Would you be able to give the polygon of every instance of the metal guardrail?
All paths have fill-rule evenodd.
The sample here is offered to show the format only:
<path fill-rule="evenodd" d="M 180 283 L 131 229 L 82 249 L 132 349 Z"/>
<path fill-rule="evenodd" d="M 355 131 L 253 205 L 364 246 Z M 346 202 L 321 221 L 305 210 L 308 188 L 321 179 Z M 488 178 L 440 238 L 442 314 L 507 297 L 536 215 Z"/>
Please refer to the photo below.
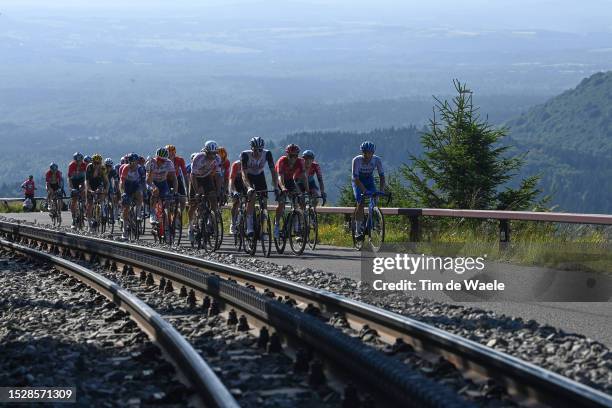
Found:
<path fill-rule="evenodd" d="M 408 217 L 410 224 L 410 241 L 419 242 L 421 238 L 421 217 L 437 217 L 499 220 L 500 243 L 510 243 L 510 221 L 522 221 L 602 225 L 612 225 L 612 215 L 604 214 L 559 213 L 551 212 L 515 211 L 480 210 L 423 208 L 381 208 L 383 215 L 396 215 Z M 319 206 L 316 211 L 321 214 L 334 214 L 353 215 L 354 207 L 331 207 Z M 0 202 L 22 200 L 24 198 L 0 198 Z M 268 205 L 268 211 L 276 211 L 276 205 Z M 37 204 L 47 197 L 35 197 Z M 224 206 L 223 209 L 229 209 L 229 206 Z M 67 197 L 62 200 L 70 199 Z"/>

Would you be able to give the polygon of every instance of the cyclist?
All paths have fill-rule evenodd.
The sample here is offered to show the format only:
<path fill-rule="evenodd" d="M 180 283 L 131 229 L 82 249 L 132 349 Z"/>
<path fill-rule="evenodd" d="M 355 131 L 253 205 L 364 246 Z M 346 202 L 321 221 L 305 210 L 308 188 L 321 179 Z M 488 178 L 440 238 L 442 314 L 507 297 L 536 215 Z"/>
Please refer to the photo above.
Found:
<path fill-rule="evenodd" d="M 130 201 L 133 197 L 136 203 L 136 208 L 137 220 L 140 216 L 141 206 L 143 201 L 142 188 L 145 183 L 145 168 L 138 164 L 139 156 L 132 152 L 127 158 L 128 164 L 122 167 L 119 186 L 121 193 L 123 210 L 122 211 L 123 220 L 128 220 L 128 213 L 130 205 Z M 128 222 L 127 221 L 123 223 L 122 239 L 127 239 Z"/>
<path fill-rule="evenodd" d="M 118 199 L 119 194 L 120 196 L 119 187 L 119 173 L 115 170 L 114 161 L 110 158 L 105 158 L 104 163 L 109 182 L 109 188 L 108 192 L 109 194 L 109 198 L 113 204 L 113 208 L 117 209 Z"/>
<path fill-rule="evenodd" d="M 170 145 L 165 146 L 169 153 L 169 158 L 173 163 L 175 169 L 175 173 L 178 181 L 178 187 L 179 201 L 181 213 L 186 203 L 187 181 L 187 171 L 185 161 L 182 157 L 176 155 L 176 146 L 168 144 Z"/>
<path fill-rule="evenodd" d="M 69 165 L 67 174 L 69 185 L 71 189 L 71 207 L 72 219 L 73 219 L 71 228 L 76 228 L 76 215 L 77 199 L 80 195 L 82 200 L 85 201 L 85 178 L 87 165 L 85 164 L 83 155 L 79 152 L 75 152 L 73 156 L 73 160 Z"/>
<path fill-rule="evenodd" d="M 307 179 L 308 177 L 309 191 L 310 195 L 315 197 L 320 195 L 323 200 L 326 200 L 326 196 L 321 169 L 319 164 L 314 160 L 315 158 L 314 152 L 310 150 L 306 150 L 302 153 Z M 298 179 L 298 185 L 302 192 L 306 192 L 306 186 Z M 313 207 L 316 207 L 318 203 L 318 198 L 313 198 L 312 203 Z M 318 184 L 318 188 L 315 180 L 315 174 Z"/>
<path fill-rule="evenodd" d="M 51 206 L 52 195 L 55 194 L 57 198 L 59 189 L 63 190 L 63 182 L 62 173 L 58 170 L 58 166 L 54 161 L 50 165 L 48 170 L 45 175 L 46 186 L 47 196 L 47 210 L 50 210 Z"/>
<path fill-rule="evenodd" d="M 23 182 L 21 186 L 21 187 L 24 191 L 25 200 L 27 201 L 29 199 L 32 205 L 32 212 L 35 208 L 35 191 L 36 189 L 33 175 L 29 175 L 28 179 Z"/>
<path fill-rule="evenodd" d="M 217 170 L 220 164 L 220 159 L 217 154 L 218 150 L 218 144 L 214 141 L 206 141 L 204 147 L 201 152 L 195 153 L 192 159 L 191 166 L 189 196 L 190 203 L 188 212 L 189 220 L 189 240 L 193 242 L 194 236 L 194 217 L 196 208 L 195 197 L 196 194 L 203 194 L 207 196 L 211 211 L 217 210 L 217 181 Z"/>
<path fill-rule="evenodd" d="M 228 192 L 230 171 L 230 162 L 227 156 L 227 150 L 223 147 L 218 147 L 218 154 L 220 158 L 220 165 L 217 171 L 218 176 L 219 196 L 219 201 L 221 205 L 225 204 Z"/>
<path fill-rule="evenodd" d="M 88 165 L 92 162 L 92 157 L 88 155 L 85 155 L 83 159 L 83 160 L 87 166 Z"/>
<path fill-rule="evenodd" d="M 230 227 L 230 235 L 237 233 L 236 217 L 238 212 L 239 202 L 240 195 L 246 195 L 247 191 L 242 179 L 241 170 L 241 161 L 237 160 L 232 164 L 229 179 L 229 192 L 232 198 L 231 220 Z"/>
<path fill-rule="evenodd" d="M 290 144 L 285 149 L 286 155 L 280 157 L 276 164 L 276 169 L 278 176 L 278 182 L 281 192 L 278 202 L 276 213 L 274 229 L 274 236 L 278 239 L 280 230 L 279 224 L 284 214 L 285 200 L 286 195 L 290 192 L 297 192 L 297 182 L 304 184 L 306 192 L 310 190 L 308 179 L 305 172 L 304 159 L 298 157 L 300 149 L 298 145 L 294 144 Z M 300 199 L 300 206 L 304 208 L 304 203 Z"/>
<path fill-rule="evenodd" d="M 172 188 L 174 192 L 178 192 L 178 183 L 173 163 L 168 157 L 169 155 L 168 151 L 164 146 L 156 150 L 155 156 L 148 161 L 146 171 L 147 171 L 146 182 L 148 188 L 152 190 L 151 201 L 151 209 L 150 220 L 151 224 L 158 223 L 157 215 L 154 209 L 158 200 L 166 198 L 170 193 L 170 187 L 168 181 L 172 184 Z"/>
<path fill-rule="evenodd" d="M 247 190 L 248 199 L 247 210 L 247 234 L 252 236 L 254 232 L 253 223 L 253 216 L 255 201 L 255 191 L 267 191 L 267 185 L 265 177 L 264 168 L 267 163 L 272 175 L 272 180 L 277 180 L 278 177 L 271 152 L 264 148 L 265 144 L 264 140 L 260 137 L 253 137 L 250 141 L 251 150 L 244 150 L 241 154 L 241 170 L 242 180 Z M 277 191 L 276 182 L 274 182 L 276 192 Z M 268 193 L 264 193 L 266 198 Z"/>
<path fill-rule="evenodd" d="M 375 168 L 380 178 L 380 191 L 384 193 L 385 183 L 385 178 L 381 159 L 374 154 L 376 147 L 374 143 L 370 141 L 364 141 L 360 146 L 362 154 L 353 158 L 352 163 L 352 186 L 356 202 L 355 215 L 355 229 L 359 237 L 363 237 L 362 225 L 363 223 L 363 194 L 371 194 L 376 191 L 374 175 Z"/>
<path fill-rule="evenodd" d="M 95 227 L 92 223 L 92 208 L 94 196 L 100 190 L 102 198 L 107 194 L 109 186 L 108 176 L 107 175 L 105 166 L 102 165 L 102 156 L 99 154 L 94 154 L 91 159 L 92 159 L 91 163 L 86 166 L 86 178 L 85 182 L 87 194 L 86 214 L 89 220 L 89 227 Z"/>

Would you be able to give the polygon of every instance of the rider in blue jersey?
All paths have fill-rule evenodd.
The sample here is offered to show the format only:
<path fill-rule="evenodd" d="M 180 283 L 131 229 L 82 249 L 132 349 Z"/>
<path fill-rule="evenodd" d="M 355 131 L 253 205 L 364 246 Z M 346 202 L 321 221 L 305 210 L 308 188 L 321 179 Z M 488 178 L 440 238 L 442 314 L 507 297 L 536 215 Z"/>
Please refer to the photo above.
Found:
<path fill-rule="evenodd" d="M 376 147 L 374 143 L 369 141 L 364 141 L 361 145 L 362 154 L 353 158 L 352 163 L 352 186 L 356 202 L 355 215 L 355 226 L 359 236 L 363 235 L 362 227 L 364 215 L 363 214 L 363 194 L 370 194 L 376 191 L 374 175 L 374 170 L 377 170 L 380 180 L 380 191 L 384 193 L 385 183 L 385 177 L 381 159 L 374 154 Z"/>

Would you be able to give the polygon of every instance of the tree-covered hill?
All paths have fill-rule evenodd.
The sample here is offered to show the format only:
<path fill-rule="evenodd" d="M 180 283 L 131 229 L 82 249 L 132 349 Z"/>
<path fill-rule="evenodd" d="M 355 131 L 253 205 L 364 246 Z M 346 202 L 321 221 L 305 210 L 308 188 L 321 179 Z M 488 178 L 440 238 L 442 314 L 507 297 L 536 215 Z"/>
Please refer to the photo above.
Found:
<path fill-rule="evenodd" d="M 542 174 L 542 185 L 547 192 L 555 194 L 553 202 L 566 211 L 612 213 L 612 72 L 595 74 L 585 79 L 575 88 L 567 91 L 549 100 L 545 103 L 532 108 L 520 116 L 508 122 L 511 137 L 519 150 L 528 151 L 526 165 L 521 173 L 528 174 L 538 172 Z"/>

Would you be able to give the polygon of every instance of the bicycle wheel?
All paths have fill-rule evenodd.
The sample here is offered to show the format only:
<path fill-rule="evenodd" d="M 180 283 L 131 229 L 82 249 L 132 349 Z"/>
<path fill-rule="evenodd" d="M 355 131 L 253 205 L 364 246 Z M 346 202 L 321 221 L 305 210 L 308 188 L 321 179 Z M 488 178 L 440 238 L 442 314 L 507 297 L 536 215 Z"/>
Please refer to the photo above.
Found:
<path fill-rule="evenodd" d="M 233 235 L 234 247 L 237 251 L 241 251 L 243 243 L 242 225 L 242 220 L 244 216 L 241 211 L 239 212 L 236 218 L 235 223 L 235 232 Z"/>
<path fill-rule="evenodd" d="M 309 208 L 307 214 L 306 224 L 307 232 L 307 239 L 308 245 L 310 249 L 314 250 L 318 242 L 318 223 L 317 214 L 314 208 Z"/>
<path fill-rule="evenodd" d="M 257 215 L 257 211 L 254 210 L 253 215 L 253 234 L 249 236 L 246 233 L 246 221 L 245 224 L 245 252 L 252 256 L 255 254 L 257 247 L 258 234 L 259 226 L 257 221 L 258 219 Z"/>
<path fill-rule="evenodd" d="M 112 235 L 114 233 L 115 221 L 115 213 L 113 204 L 109 201 L 106 205 L 105 214 L 106 221 L 105 221 L 107 232 Z"/>
<path fill-rule="evenodd" d="M 174 231 L 173 235 L 174 245 L 176 246 L 180 246 L 182 235 L 182 213 L 180 210 L 180 206 L 177 206 L 173 214 L 173 219 L 172 223 Z"/>
<path fill-rule="evenodd" d="M 292 251 L 297 255 L 301 255 L 305 249 L 306 241 L 306 227 L 303 213 L 297 210 L 293 210 L 290 214 L 288 218 L 286 227 L 288 238 Z"/>
<path fill-rule="evenodd" d="M 286 223 L 287 217 L 286 212 L 278 223 L 280 223 L 279 228 L 279 237 L 274 236 L 274 242 L 276 250 L 278 254 L 283 254 L 286 246 L 286 242 L 287 236 L 286 232 L 287 222 Z"/>
<path fill-rule="evenodd" d="M 261 211 L 259 227 L 259 235 L 261 243 L 263 253 L 264 257 L 270 257 L 271 253 L 272 235 L 271 222 L 267 210 L 263 209 Z"/>
<path fill-rule="evenodd" d="M 371 225 L 369 229 L 369 239 L 371 248 L 374 252 L 378 252 L 381 248 L 384 243 L 385 233 L 385 228 L 384 219 L 383 215 L 381 211 L 378 207 L 374 207 L 372 211 L 372 220 Z"/>
<path fill-rule="evenodd" d="M 218 225 L 215 212 L 208 210 L 206 218 L 203 227 L 204 227 L 205 249 L 210 252 L 216 251 L 219 233 L 218 232 Z"/>
<path fill-rule="evenodd" d="M 79 200 L 78 206 L 77 221 L 77 228 L 81 230 L 83 230 L 84 226 L 85 216 L 85 212 L 84 205 L 82 200 Z"/>
<path fill-rule="evenodd" d="M 354 248 L 360 251 L 362 251 L 361 250 L 363 246 L 363 235 L 362 237 L 358 237 L 358 233 L 356 230 L 355 217 L 353 216 L 350 221 L 351 227 L 351 232 L 353 243 Z M 365 219 L 363 225 L 367 223 L 366 222 Z M 367 215 L 366 218 L 367 220 Z"/>
<path fill-rule="evenodd" d="M 224 234 L 223 227 L 223 221 L 221 212 L 218 209 L 215 213 L 215 218 L 217 226 L 217 234 L 218 234 L 216 238 L 215 250 L 219 249 L 223 241 Z"/>

